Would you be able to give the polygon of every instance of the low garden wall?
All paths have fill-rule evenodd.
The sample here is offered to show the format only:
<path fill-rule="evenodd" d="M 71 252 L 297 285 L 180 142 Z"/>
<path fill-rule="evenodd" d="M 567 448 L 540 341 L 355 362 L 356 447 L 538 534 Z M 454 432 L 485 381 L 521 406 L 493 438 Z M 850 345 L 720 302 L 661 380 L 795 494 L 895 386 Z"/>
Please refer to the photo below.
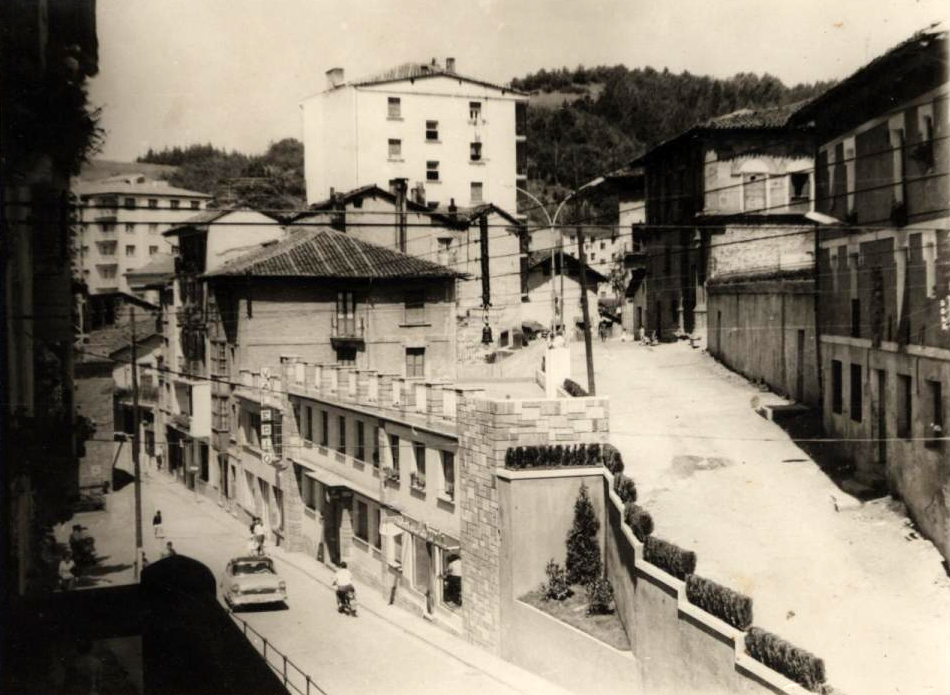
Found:
<path fill-rule="evenodd" d="M 641 686 L 639 665 L 631 653 L 618 650 L 583 632 L 521 601 L 513 600 L 505 609 L 506 620 L 503 635 L 503 654 L 506 659 L 558 685 L 578 693 L 596 692 L 600 695 L 637 695 L 645 692 Z"/>

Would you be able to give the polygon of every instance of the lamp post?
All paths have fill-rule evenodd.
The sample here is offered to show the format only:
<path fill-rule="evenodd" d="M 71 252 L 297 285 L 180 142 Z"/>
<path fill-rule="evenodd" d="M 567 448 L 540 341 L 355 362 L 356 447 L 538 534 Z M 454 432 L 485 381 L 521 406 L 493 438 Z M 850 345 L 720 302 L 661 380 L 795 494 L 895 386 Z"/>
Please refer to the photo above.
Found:
<path fill-rule="evenodd" d="M 560 302 L 556 297 L 554 281 L 554 254 L 552 249 L 551 261 L 552 305 L 552 334 L 558 325 L 563 324 L 564 289 L 563 282 L 563 231 L 557 227 L 558 237 L 557 245 L 559 270 L 559 288 Z M 544 204 L 535 196 L 521 187 L 515 186 L 515 189 L 532 199 L 544 213 L 552 233 L 552 239 L 557 224 L 557 220 L 566 203 L 582 191 L 588 188 L 594 187 L 604 182 L 604 177 L 597 177 L 572 191 L 563 199 L 557 208 L 553 217 L 548 213 Z"/>

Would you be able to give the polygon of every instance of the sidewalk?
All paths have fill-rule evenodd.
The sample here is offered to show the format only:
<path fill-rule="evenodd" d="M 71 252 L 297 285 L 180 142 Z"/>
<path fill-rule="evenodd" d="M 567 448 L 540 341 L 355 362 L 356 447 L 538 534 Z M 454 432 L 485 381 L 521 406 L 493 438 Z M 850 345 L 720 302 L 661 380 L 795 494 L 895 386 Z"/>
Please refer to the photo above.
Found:
<path fill-rule="evenodd" d="M 495 656 L 398 607 L 388 605 L 377 588 L 356 582 L 360 617 L 352 619 L 336 614 L 331 570 L 307 555 L 269 546 L 267 553 L 275 559 L 282 577 L 288 581 L 289 610 L 239 613 L 257 630 L 264 633 L 274 645 L 307 670 L 308 659 L 313 665 L 310 676 L 333 695 L 339 692 L 425 692 L 433 689 L 478 695 L 494 693 L 550 693 L 568 695 L 566 690 Z M 145 538 L 148 557 L 158 559 L 158 549 L 169 539 L 179 551 L 207 563 L 218 577 L 228 557 L 244 550 L 249 529 L 211 499 L 203 498 L 196 503 L 194 494 L 165 474 L 155 474 L 147 481 L 143 514 L 149 518 L 154 508 L 161 508 L 166 519 L 165 539 Z M 336 627 L 328 635 L 326 621 L 333 620 Z M 329 639 L 330 646 L 316 647 L 319 639 Z M 396 640 L 386 637 L 387 632 L 409 638 Z M 376 659 L 369 656 L 374 648 L 380 652 Z M 342 672 L 330 673 L 326 670 L 329 665 Z M 346 662 L 365 658 L 358 666 Z M 340 654 L 326 652 L 339 647 Z"/>

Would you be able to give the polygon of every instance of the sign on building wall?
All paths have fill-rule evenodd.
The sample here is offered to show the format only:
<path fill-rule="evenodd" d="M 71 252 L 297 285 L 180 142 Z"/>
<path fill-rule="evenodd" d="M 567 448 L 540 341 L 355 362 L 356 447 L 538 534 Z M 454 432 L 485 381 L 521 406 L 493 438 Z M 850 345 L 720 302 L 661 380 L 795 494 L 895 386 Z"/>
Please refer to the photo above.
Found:
<path fill-rule="evenodd" d="M 282 412 L 278 407 L 271 390 L 269 370 L 261 369 L 262 380 L 261 387 L 261 410 L 260 417 L 261 425 L 260 440 L 261 448 L 264 452 L 263 461 L 266 465 L 278 462 L 282 457 Z"/>

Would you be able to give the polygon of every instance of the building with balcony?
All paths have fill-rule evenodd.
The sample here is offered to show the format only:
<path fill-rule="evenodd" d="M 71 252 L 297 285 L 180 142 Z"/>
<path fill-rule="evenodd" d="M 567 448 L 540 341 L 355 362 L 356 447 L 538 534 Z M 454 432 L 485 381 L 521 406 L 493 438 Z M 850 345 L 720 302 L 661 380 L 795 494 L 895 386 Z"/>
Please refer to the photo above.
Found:
<path fill-rule="evenodd" d="M 177 188 L 164 181 L 150 179 L 140 174 L 130 174 L 94 181 L 79 181 L 72 190 L 79 199 L 80 234 L 77 243 L 74 273 L 86 286 L 90 296 L 118 292 L 131 293 L 125 273 L 143 267 L 158 254 L 174 253 L 174 241 L 163 236 L 164 232 L 188 219 L 207 206 L 211 196 L 204 193 Z"/>
<path fill-rule="evenodd" d="M 947 134 L 948 115 L 947 30 L 936 25 L 914 35 L 818 97 L 793 118 L 814 125 L 818 145 L 816 210 L 837 221 L 822 232 L 818 247 L 818 303 L 825 434 L 845 441 L 836 454 L 855 465 L 859 479 L 870 484 L 885 482 L 893 495 L 903 500 L 915 521 L 946 557 L 950 558 L 950 473 L 947 436 L 948 390 L 950 386 L 950 210 L 947 203 L 950 157 Z"/>
<path fill-rule="evenodd" d="M 517 211 L 516 185 L 523 186 L 526 179 L 526 119 L 527 95 L 504 85 L 496 85 L 458 73 L 453 57 L 444 63 L 406 63 L 374 76 L 345 82 L 343 68 L 328 69 L 326 89 L 302 101 L 307 199 L 309 204 L 329 197 L 332 189 L 345 190 L 402 179 L 433 207 L 447 206 L 450 200 L 461 206 L 476 206 L 488 201 L 507 211 Z"/>
<path fill-rule="evenodd" d="M 523 289 L 523 253 L 526 237 L 524 225 L 506 211 L 488 203 L 468 208 L 456 207 L 453 200 L 448 207 L 434 211 L 411 197 L 399 186 L 394 186 L 394 192 L 371 185 L 335 195 L 328 199 L 311 205 L 311 211 L 300 215 L 292 221 L 292 227 L 322 224 L 344 232 L 351 237 L 449 267 L 459 274 L 455 291 L 458 358 L 462 364 L 483 360 L 487 350 L 512 346 L 522 326 L 522 302 L 528 298 Z M 487 325 L 491 330 L 491 340 L 485 345 L 483 329 Z"/>

